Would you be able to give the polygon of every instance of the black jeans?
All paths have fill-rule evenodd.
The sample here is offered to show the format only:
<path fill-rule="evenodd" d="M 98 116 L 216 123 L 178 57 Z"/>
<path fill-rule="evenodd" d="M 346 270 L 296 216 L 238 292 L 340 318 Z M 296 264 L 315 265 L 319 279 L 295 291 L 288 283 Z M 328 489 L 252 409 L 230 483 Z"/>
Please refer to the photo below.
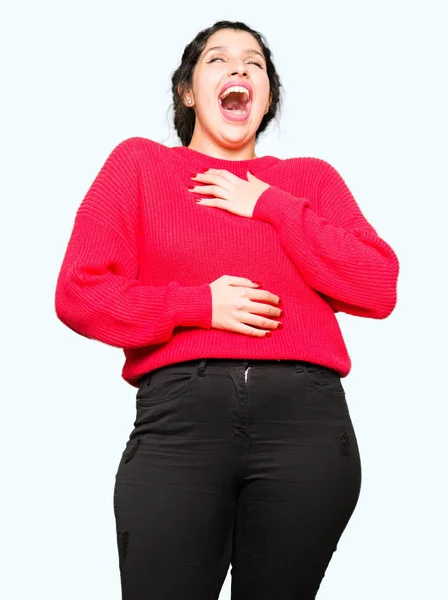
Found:
<path fill-rule="evenodd" d="M 122 596 L 123 600 L 216 600 L 231 564 L 232 600 L 314 600 L 333 553 L 358 501 L 361 485 L 361 466 L 358 446 L 340 376 L 334 370 L 302 361 L 198 359 L 164 367 L 142 377 L 136 399 L 136 418 L 118 467 L 113 496 Z"/>

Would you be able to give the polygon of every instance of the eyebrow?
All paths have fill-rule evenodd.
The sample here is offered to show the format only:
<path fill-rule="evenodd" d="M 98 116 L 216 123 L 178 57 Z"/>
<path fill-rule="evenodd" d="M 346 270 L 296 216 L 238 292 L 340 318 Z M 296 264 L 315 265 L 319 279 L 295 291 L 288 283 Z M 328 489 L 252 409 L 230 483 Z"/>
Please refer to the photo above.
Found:
<path fill-rule="evenodd" d="M 229 47 L 221 46 L 214 46 L 216 47 L 209 48 L 206 52 L 204 56 L 210 52 L 212 51 L 219 50 L 227 50 L 228 48 Z M 265 59 L 264 55 L 256 50 L 252 49 L 246 49 L 244 52 L 247 54 L 257 54 L 263 58 L 265 61 Z"/>

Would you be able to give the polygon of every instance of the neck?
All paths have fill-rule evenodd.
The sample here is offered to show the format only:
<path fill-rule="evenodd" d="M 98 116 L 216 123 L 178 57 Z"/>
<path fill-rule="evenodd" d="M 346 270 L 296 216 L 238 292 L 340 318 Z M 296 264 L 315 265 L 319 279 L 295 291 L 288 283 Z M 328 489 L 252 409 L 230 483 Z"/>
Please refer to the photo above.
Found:
<path fill-rule="evenodd" d="M 235 147 L 229 147 L 223 146 L 209 139 L 197 136 L 194 133 L 188 148 L 192 149 L 215 158 L 227 160 L 250 160 L 254 158 L 257 158 L 255 152 L 255 139 L 253 139 L 241 146 Z"/>

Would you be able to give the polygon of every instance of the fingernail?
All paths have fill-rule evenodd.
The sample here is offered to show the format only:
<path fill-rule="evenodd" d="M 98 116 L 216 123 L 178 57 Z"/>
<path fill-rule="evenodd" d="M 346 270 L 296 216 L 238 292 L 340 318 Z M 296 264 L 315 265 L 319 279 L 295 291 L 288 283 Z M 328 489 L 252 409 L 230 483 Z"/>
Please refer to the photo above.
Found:
<path fill-rule="evenodd" d="M 197 186 L 194 185 L 188 185 L 188 189 L 193 189 Z"/>
<path fill-rule="evenodd" d="M 272 333 L 271 332 L 267 332 L 265 335 L 265 337 L 273 336 L 272 335 Z"/>
<path fill-rule="evenodd" d="M 277 328 L 278 329 L 282 328 L 283 326 L 281 322 L 279 322 Z"/>
<path fill-rule="evenodd" d="M 197 173 L 193 172 L 190 173 L 190 178 L 193 178 L 197 176 Z"/>
<path fill-rule="evenodd" d="M 259 286 L 263 285 L 262 284 L 261 282 L 253 281 L 253 283 Z"/>

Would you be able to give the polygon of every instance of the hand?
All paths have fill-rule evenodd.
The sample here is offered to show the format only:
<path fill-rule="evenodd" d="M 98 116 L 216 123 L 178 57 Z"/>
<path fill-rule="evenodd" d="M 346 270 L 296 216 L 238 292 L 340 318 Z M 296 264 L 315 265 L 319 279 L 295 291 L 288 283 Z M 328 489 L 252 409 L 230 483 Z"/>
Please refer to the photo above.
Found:
<path fill-rule="evenodd" d="M 281 327 L 281 323 L 267 316 L 278 317 L 283 313 L 278 306 L 280 299 L 277 295 L 265 290 L 253 289 L 259 285 L 254 283 L 250 279 L 233 276 L 225 275 L 210 283 L 212 294 L 212 328 L 221 329 L 249 335 L 256 337 L 265 337 L 272 334 L 269 330 Z M 258 316 L 260 314 L 266 316 Z"/>
<path fill-rule="evenodd" d="M 247 173 L 247 181 L 226 170 L 216 169 L 209 169 L 204 173 L 199 173 L 195 177 L 190 177 L 195 181 L 211 185 L 200 185 L 189 188 L 191 192 L 202 195 L 202 194 L 214 196 L 214 198 L 203 198 L 197 203 L 203 206 L 217 207 L 240 216 L 252 218 L 255 205 L 260 195 L 271 186 L 254 176 L 249 170 Z"/>

